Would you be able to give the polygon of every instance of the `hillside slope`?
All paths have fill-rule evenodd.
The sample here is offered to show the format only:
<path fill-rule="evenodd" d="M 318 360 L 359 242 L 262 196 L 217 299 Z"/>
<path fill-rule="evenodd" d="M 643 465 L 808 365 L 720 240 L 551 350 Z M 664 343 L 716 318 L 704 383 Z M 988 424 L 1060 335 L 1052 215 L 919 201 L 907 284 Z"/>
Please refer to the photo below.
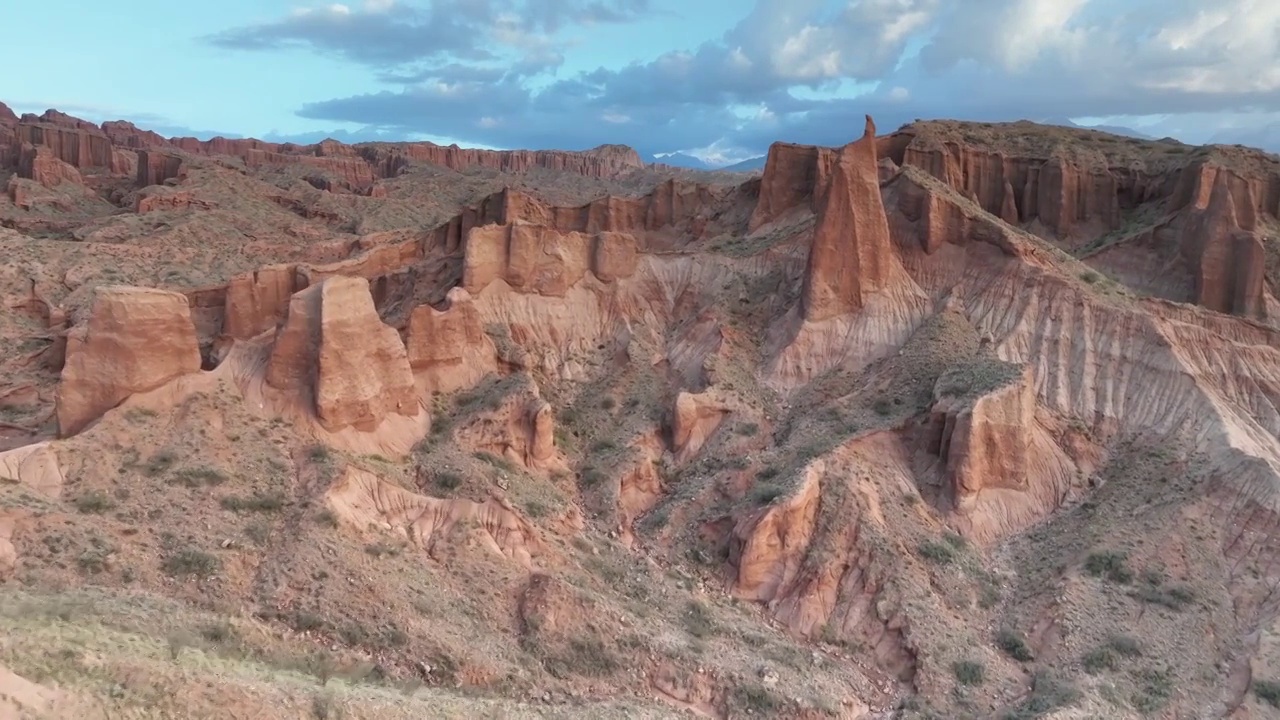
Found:
<path fill-rule="evenodd" d="M 212 717 L 227 706 L 273 717 L 769 717 L 802 718 L 1271 717 L 1279 678 L 1276 495 L 1280 457 L 1280 350 L 1273 276 L 1280 179 L 1274 157 L 1231 148 L 1193 148 L 1027 124 L 920 123 L 836 148 L 775 144 L 760 178 L 598 171 L 598 163 L 485 167 L 414 159 L 367 194 L 350 174 L 320 182 L 313 155 L 270 150 L 282 159 L 258 163 L 223 148 L 139 150 L 131 176 L 124 141 L 49 114 L 9 124 L 9 200 L 1 206 L 5 302 L 0 469 L 0 687 L 12 707 L 82 716 Z"/>

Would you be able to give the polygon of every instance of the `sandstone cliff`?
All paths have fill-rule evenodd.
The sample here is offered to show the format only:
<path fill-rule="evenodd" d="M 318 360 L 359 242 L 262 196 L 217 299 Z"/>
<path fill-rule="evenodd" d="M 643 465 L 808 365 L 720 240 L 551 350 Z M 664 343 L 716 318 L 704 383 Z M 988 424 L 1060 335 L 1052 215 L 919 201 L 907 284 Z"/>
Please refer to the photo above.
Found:
<path fill-rule="evenodd" d="M 311 400 L 320 423 L 329 431 L 350 427 L 372 431 L 388 414 L 417 415 L 419 410 L 411 369 L 402 343 L 396 331 L 379 321 L 366 279 L 352 277 L 332 277 L 292 295 L 286 318 L 277 334 L 265 375 L 267 384 Z"/>
<path fill-rule="evenodd" d="M 74 326 L 68 337 L 66 356 L 57 395 L 57 416 L 60 436 L 78 433 L 91 422 L 132 394 L 156 388 L 177 377 L 201 370 L 201 358 L 186 299 L 182 294 L 146 288 L 110 286 L 98 289 L 85 323 Z"/>
<path fill-rule="evenodd" d="M 823 191 L 815 184 L 814 192 L 823 192 L 824 196 L 817 220 L 802 292 L 802 307 L 805 320 L 817 322 L 858 310 L 863 306 L 865 296 L 882 289 L 890 279 L 894 256 L 878 181 L 874 125 L 868 116 L 863 138 L 841 149 L 834 167 L 827 171 L 830 175 L 829 186 Z"/>

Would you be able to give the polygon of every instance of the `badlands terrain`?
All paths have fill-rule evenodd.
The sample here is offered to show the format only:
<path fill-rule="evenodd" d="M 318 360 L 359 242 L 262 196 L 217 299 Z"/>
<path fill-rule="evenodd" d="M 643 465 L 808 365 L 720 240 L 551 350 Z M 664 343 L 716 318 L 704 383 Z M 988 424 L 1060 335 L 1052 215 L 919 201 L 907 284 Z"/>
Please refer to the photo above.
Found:
<path fill-rule="evenodd" d="M 841 149 L 774 144 L 762 174 L 700 173 L 644 164 L 632 149 L 490 152 L 422 144 L 280 146 L 251 140 L 164 138 L 121 121 L 95 125 L 54 111 L 20 117 L 0 108 L 0 717 L 151 718 L 1263 718 L 1280 716 L 1280 330 L 1280 159 L 1240 147 L 1192 147 L 1033 124 L 920 122 L 878 136 L 870 118 Z"/>

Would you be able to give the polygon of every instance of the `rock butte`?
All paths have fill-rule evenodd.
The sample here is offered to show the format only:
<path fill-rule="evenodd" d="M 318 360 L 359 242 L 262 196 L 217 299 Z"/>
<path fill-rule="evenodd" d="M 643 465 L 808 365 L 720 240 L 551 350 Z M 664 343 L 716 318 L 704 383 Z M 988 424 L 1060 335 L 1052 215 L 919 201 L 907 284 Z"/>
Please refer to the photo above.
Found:
<path fill-rule="evenodd" d="M 1069 674 L 1107 647 L 1117 693 L 1185 717 L 1266 717 L 1245 689 L 1270 669 L 1280 628 L 1277 490 L 1280 474 L 1280 337 L 1275 328 L 1275 229 L 1280 226 L 1280 160 L 1242 150 L 1141 142 L 1038 126 L 918 122 L 879 138 L 869 116 L 862 137 L 839 149 L 775 143 L 760 177 L 650 177 L 642 192 L 553 201 L 505 176 L 430 224 L 352 232 L 400 190 L 382 183 L 434 165 L 615 182 L 642 168 L 635 152 L 614 145 L 583 152 L 469 151 L 424 144 L 278 146 L 253 140 L 166 139 L 126 123 L 90 124 L 55 112 L 17 117 L 0 106 L 0 161 L 7 167 L 14 228 L 35 208 L 65 221 L 92 252 L 119 253 L 134 225 L 99 225 L 98 211 L 150 228 L 191 216 L 258 218 L 282 208 L 305 221 L 283 232 L 308 250 L 289 254 L 246 229 L 238 242 L 266 258 L 260 266 L 165 290 L 109 283 L 77 261 L 51 279 L 34 261 L 13 269 L 9 298 L 31 348 L 9 360 L 28 385 L 0 389 L 0 410 L 55 413 L 58 439 L 35 429 L 0 453 L 0 491 L 15 486 L 53 506 L 64 495 L 123 504 L 113 515 L 0 506 L 0 579 L 16 577 L 45 558 L 53 522 L 124 523 L 140 494 L 161 497 L 157 523 L 198 506 L 200 522 L 183 523 L 192 542 L 221 548 L 216 582 L 166 576 L 123 528 L 113 536 L 144 567 L 139 588 L 183 599 L 197 587 L 222 602 L 254 606 L 283 632 L 354 647 L 406 676 L 492 687 L 522 676 L 585 703 L 643 696 L 711 717 L 885 717 L 906 698 L 943 716 L 1002 716 L 1040 698 L 1050 673 Z M 403 629 L 395 642 L 340 624 L 368 610 Z M 280 511 L 251 543 L 236 512 Z M 1062 703 L 1102 708 L 1102 692 L 1088 679 Z M 245 182 L 261 205 L 209 187 Z M 1015 629 L 1032 663 L 993 633 Z M 297 627 L 313 607 L 324 621 Z"/>

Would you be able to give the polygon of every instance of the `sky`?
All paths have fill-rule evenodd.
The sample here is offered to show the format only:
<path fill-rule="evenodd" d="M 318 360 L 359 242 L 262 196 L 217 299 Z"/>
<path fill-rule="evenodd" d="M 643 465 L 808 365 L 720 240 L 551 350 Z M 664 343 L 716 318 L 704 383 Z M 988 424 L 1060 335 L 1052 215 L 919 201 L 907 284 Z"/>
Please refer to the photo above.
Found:
<path fill-rule="evenodd" d="M 584 149 L 606 143 L 630 144 L 646 156 L 682 151 L 722 164 L 762 154 L 773 140 L 838 145 L 860 134 L 863 114 L 872 114 L 882 133 L 921 117 L 992 121 L 1049 120 L 1127 127 L 1154 137 L 1259 145 L 1280 152 L 1280 0 L 350 0 L 317 4 L 301 0 L 222 0 L 218 3 L 130 0 L 96 4 L 77 0 L 40 0 L 6 8 L 6 48 L 24 69 L 0 75 L 0 99 L 21 113 L 54 108 L 94 121 L 123 118 L 167 135 L 244 136 L 294 142 L 423 139 L 474 147 Z"/>

